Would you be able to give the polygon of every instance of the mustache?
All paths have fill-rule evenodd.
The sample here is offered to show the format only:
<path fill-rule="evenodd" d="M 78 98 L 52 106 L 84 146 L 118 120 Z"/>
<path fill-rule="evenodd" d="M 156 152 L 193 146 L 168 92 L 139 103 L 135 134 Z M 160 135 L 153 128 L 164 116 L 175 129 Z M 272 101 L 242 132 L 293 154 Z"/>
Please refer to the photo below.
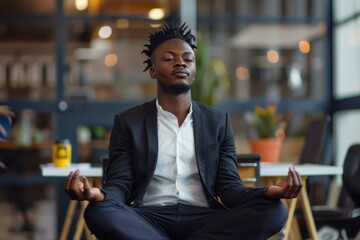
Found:
<path fill-rule="evenodd" d="M 175 69 L 172 73 L 172 75 L 179 73 L 181 73 L 185 74 L 189 76 L 190 74 L 186 69 L 178 68 L 179 69 Z"/>

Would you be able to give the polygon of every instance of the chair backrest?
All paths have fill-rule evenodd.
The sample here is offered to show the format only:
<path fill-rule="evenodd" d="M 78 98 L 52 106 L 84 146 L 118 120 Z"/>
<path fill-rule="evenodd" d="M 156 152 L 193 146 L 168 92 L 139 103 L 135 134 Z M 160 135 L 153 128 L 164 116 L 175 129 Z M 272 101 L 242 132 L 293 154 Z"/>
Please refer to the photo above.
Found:
<path fill-rule="evenodd" d="M 308 128 L 305 138 L 304 145 L 302 151 L 300 155 L 299 163 L 301 164 L 305 163 L 326 164 L 330 165 L 332 163 L 331 140 L 331 136 L 329 131 L 330 121 L 330 117 L 324 117 L 318 118 L 310 122 Z M 321 205 L 325 204 L 327 197 L 329 189 L 332 176 L 312 176 L 307 178 L 307 190 L 310 202 L 313 205 Z"/>
<path fill-rule="evenodd" d="M 244 184 L 248 185 L 249 186 L 259 186 L 260 184 L 260 158 L 261 158 L 259 154 L 237 154 L 238 170 L 240 176 Z"/>
<path fill-rule="evenodd" d="M 328 116 L 323 118 L 317 119 L 310 122 L 307 133 L 305 139 L 304 146 L 300 156 L 299 163 L 317 163 L 322 164 L 325 162 L 321 158 L 324 150 L 329 124 L 329 120 Z"/>
<path fill-rule="evenodd" d="M 344 161 L 343 168 L 343 173 L 342 177 L 343 181 L 343 184 L 347 192 L 350 196 L 356 207 L 360 207 L 360 144 L 353 144 L 348 150 Z"/>

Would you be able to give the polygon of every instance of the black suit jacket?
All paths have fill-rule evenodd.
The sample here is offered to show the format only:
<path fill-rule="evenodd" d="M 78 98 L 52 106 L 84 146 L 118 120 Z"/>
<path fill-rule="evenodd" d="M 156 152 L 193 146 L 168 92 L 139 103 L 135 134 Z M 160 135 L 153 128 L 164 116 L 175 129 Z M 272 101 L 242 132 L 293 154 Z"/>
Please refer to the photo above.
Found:
<path fill-rule="evenodd" d="M 158 154 L 157 108 L 154 100 L 128 110 L 115 116 L 109 147 L 109 162 L 107 170 L 106 182 L 102 190 L 105 194 L 106 198 L 136 206 L 140 204 L 143 196 L 155 170 Z M 264 193 L 265 187 L 252 188 L 244 186 L 238 174 L 233 132 L 228 114 L 194 101 L 192 102 L 196 160 L 203 189 L 209 204 L 211 208 L 232 208 L 243 202 L 256 198 L 266 197 Z"/>

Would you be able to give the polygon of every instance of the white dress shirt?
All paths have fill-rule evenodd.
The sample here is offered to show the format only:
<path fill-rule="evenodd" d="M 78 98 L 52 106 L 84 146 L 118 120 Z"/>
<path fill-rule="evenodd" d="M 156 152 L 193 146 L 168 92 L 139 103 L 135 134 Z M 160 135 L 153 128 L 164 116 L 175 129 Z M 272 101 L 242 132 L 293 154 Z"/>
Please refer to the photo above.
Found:
<path fill-rule="evenodd" d="M 179 203 L 183 203 L 191 205 L 207 207 L 209 206 L 202 188 L 198 171 L 195 154 L 194 135 L 192 113 L 192 106 L 183 124 L 179 127 L 177 119 L 173 114 L 162 109 L 157 100 L 156 102 L 157 107 L 158 141 L 158 156 L 157 163 L 153 177 L 150 182 L 149 186 L 143 198 L 142 205 L 146 206 L 163 205 L 173 205 Z"/>

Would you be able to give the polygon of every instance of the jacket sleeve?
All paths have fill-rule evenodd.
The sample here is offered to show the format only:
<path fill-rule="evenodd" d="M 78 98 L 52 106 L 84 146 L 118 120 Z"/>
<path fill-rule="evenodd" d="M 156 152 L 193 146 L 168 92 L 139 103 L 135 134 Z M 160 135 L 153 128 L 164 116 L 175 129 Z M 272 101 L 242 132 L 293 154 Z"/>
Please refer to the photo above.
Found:
<path fill-rule="evenodd" d="M 234 139 L 233 129 L 232 129 L 228 114 L 227 113 L 224 122 L 224 133 L 219 135 L 223 136 L 221 138 L 219 150 L 219 162 L 218 166 L 217 175 L 216 192 L 225 206 L 229 208 L 233 208 L 242 203 L 253 200 L 257 198 L 268 198 L 265 194 L 267 187 L 249 187 L 243 184 L 238 173 L 236 154 Z"/>
<path fill-rule="evenodd" d="M 106 182 L 102 189 L 105 194 L 105 200 L 111 199 L 124 203 L 128 201 L 130 194 L 132 190 L 132 184 L 133 174 L 131 165 L 132 153 L 132 147 L 128 129 L 126 127 L 125 120 L 121 116 L 123 115 L 119 114 L 114 117 L 114 121 L 113 128 L 111 134 L 109 146 L 109 163 L 107 167 L 107 171 Z"/>

